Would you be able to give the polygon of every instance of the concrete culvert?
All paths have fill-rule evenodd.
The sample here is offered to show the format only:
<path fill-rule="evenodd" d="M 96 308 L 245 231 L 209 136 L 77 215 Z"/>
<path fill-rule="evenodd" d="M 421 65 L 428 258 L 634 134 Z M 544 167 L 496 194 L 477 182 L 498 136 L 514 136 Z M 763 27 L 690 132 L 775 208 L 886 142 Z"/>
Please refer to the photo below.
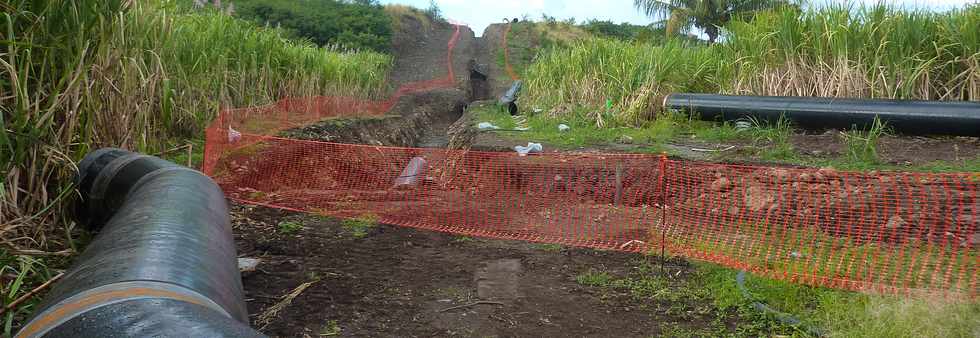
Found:
<path fill-rule="evenodd" d="M 18 332 L 17 337 L 94 337 L 113 336 L 138 337 L 264 337 L 249 327 L 241 280 L 225 197 L 221 190 L 211 179 L 199 172 L 155 157 L 109 148 L 90 153 L 79 165 L 78 185 L 83 201 L 80 212 L 88 226 L 99 233 L 42 302 L 29 322 Z"/>

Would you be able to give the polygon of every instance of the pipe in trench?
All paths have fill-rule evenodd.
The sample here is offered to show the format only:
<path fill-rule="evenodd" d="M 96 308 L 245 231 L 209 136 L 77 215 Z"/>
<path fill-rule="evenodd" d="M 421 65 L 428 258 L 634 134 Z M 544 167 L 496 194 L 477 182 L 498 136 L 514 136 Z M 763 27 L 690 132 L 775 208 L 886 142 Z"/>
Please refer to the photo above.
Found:
<path fill-rule="evenodd" d="M 897 132 L 922 135 L 947 135 L 980 136 L 980 103 L 974 102 L 890 100 L 799 97 L 743 96 L 706 94 L 674 93 L 664 98 L 664 107 L 677 110 L 686 110 L 700 114 L 700 119 L 711 120 L 734 120 L 750 117 L 763 120 L 774 121 L 784 116 L 803 128 L 866 128 L 872 124 L 876 116 L 885 122 Z"/>
<path fill-rule="evenodd" d="M 79 165 L 78 185 L 82 198 L 79 210 L 82 222 L 99 233 L 41 303 L 30 321 L 18 332 L 17 337 L 97 337 L 101 336 L 156 337 L 264 337 L 249 326 L 226 201 L 222 191 L 211 179 L 199 172 L 158 158 L 107 147 L 88 154 Z"/>

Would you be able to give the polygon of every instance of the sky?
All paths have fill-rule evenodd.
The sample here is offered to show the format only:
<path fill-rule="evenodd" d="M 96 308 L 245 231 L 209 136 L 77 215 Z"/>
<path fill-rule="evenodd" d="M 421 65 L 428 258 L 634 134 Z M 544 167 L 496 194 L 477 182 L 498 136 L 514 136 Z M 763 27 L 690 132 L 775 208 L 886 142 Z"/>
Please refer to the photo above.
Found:
<path fill-rule="evenodd" d="M 519 18 L 528 13 L 532 19 L 540 19 L 542 13 L 564 20 L 573 17 L 580 21 L 585 21 L 589 19 L 608 20 L 615 22 L 627 22 L 646 25 L 652 21 L 638 12 L 633 6 L 633 0 L 608 0 L 602 1 L 588 0 L 435 0 L 446 18 L 468 25 L 480 36 L 488 24 L 502 22 L 504 18 Z M 904 6 L 926 8 L 941 10 L 960 7 L 975 0 L 894 0 L 893 2 Z M 394 3 L 410 5 L 419 8 L 428 8 L 430 0 L 380 0 L 385 4 Z M 878 0 L 852 0 L 851 3 L 875 4 Z M 839 3 L 843 1 L 825 0 L 815 0 L 819 3 Z"/>

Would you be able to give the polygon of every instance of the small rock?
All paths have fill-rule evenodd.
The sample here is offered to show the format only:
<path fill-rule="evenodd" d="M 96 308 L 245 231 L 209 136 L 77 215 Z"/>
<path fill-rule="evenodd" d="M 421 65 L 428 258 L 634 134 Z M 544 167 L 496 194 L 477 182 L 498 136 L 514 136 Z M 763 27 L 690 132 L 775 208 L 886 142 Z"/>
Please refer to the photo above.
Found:
<path fill-rule="evenodd" d="M 774 202 L 775 198 L 773 193 L 760 186 L 753 186 L 747 189 L 744 201 L 748 209 L 753 212 L 757 212 L 762 210 L 768 208 L 770 204 Z"/>
<path fill-rule="evenodd" d="M 619 141 L 620 143 L 625 144 L 632 144 L 634 140 L 633 138 L 627 135 L 622 135 Z"/>
<path fill-rule="evenodd" d="M 724 177 L 722 177 L 712 182 L 711 187 L 713 191 L 723 192 L 728 190 L 731 188 L 731 184 L 730 180 Z"/>
<path fill-rule="evenodd" d="M 831 167 L 826 167 L 819 169 L 817 172 L 826 178 L 831 179 L 838 177 L 839 174 L 835 168 Z"/>
<path fill-rule="evenodd" d="M 776 183 L 783 183 L 787 182 L 792 178 L 792 174 L 789 170 L 777 168 L 773 168 L 767 172 L 767 175 L 773 178 Z"/>
<path fill-rule="evenodd" d="M 904 227 L 908 224 L 907 223 L 901 216 L 895 215 L 890 218 L 886 224 L 886 228 L 891 229 L 895 229 Z"/>

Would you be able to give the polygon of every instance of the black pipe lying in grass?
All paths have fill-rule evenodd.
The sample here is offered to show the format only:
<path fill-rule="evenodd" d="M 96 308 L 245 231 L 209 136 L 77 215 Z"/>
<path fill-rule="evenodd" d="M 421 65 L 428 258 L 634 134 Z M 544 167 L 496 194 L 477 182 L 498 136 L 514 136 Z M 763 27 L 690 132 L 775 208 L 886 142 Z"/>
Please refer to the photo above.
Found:
<path fill-rule="evenodd" d="M 33 317 L 16 336 L 21 337 L 92 337 L 113 336 L 136 337 L 256 337 L 263 336 L 249 327 L 225 197 L 217 184 L 199 172 L 158 158 L 116 149 L 102 149 L 89 154 L 79 165 L 78 186 L 84 201 L 78 211 L 84 223 L 99 233 L 39 306 Z"/>
<path fill-rule="evenodd" d="M 949 135 L 980 136 L 980 103 L 972 102 L 844 99 L 838 98 L 744 96 L 705 94 L 675 93 L 667 96 L 664 101 L 665 108 L 695 112 L 704 120 L 732 120 L 748 118 L 771 121 L 776 121 L 783 115 L 800 127 L 809 128 L 869 128 L 877 116 L 898 133 L 925 135 Z"/>

